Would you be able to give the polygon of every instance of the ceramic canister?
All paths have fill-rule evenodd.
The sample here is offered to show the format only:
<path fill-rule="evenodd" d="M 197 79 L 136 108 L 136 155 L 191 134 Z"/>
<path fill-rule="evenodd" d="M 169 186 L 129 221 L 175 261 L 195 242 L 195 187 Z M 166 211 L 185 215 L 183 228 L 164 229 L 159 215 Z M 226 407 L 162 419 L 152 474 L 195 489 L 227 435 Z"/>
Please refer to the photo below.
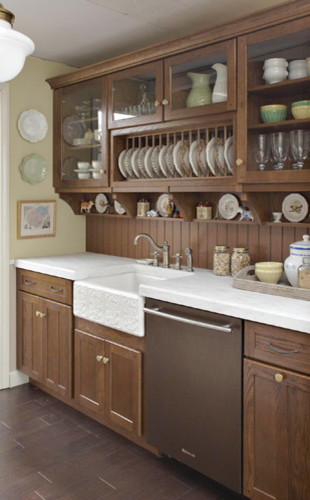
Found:
<path fill-rule="evenodd" d="M 287 67 L 289 63 L 283 58 L 273 58 L 265 60 L 263 68 L 264 70 L 263 79 L 269 84 L 277 83 L 285 80 L 288 75 Z"/>
<path fill-rule="evenodd" d="M 298 279 L 298 268 L 302 263 L 303 257 L 310 257 L 310 235 L 304 235 L 302 241 L 295 242 L 290 245 L 290 256 L 285 260 L 284 265 L 284 269 L 288 280 L 292 286 L 297 287 Z"/>
<path fill-rule="evenodd" d="M 306 65 L 306 60 L 302 59 L 300 60 L 294 60 L 289 63 L 289 78 L 290 80 L 299 78 L 303 78 L 308 76 L 308 73 Z"/>

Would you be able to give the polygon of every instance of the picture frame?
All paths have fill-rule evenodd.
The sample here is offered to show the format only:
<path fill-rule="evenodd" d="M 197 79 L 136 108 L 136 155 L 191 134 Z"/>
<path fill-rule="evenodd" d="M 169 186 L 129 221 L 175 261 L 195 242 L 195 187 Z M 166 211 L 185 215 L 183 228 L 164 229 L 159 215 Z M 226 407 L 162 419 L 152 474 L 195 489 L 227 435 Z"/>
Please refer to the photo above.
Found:
<path fill-rule="evenodd" d="M 56 234 L 56 200 L 35 200 L 33 201 L 23 200 L 18 201 L 17 214 L 17 238 L 20 239 L 44 237 L 54 237 Z"/>

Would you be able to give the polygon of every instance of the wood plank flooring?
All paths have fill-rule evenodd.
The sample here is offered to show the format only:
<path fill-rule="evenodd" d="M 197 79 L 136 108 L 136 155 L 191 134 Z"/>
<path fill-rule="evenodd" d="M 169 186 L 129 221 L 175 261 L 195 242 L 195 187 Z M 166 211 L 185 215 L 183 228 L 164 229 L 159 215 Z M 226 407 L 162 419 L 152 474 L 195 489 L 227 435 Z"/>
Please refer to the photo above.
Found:
<path fill-rule="evenodd" d="M 34 387 L 28 384 L 16 388 L 0 391 L 0 500 L 98 500 L 102 499 L 117 500 L 231 500 L 244 498 L 230 492 L 209 480 L 202 475 L 169 458 L 158 458 L 110 430 Z"/>

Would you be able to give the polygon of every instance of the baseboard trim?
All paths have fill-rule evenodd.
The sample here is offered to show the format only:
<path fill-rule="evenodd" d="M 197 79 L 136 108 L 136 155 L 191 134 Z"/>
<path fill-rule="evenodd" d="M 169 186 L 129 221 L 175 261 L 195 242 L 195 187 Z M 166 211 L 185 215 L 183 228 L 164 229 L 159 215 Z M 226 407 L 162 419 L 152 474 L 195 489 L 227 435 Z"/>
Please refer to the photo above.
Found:
<path fill-rule="evenodd" d="M 16 386 L 24 384 L 28 382 L 29 382 L 29 377 L 24 374 L 20 371 L 18 370 L 14 370 L 16 371 L 11 371 L 9 375 L 10 388 L 16 387 Z"/>

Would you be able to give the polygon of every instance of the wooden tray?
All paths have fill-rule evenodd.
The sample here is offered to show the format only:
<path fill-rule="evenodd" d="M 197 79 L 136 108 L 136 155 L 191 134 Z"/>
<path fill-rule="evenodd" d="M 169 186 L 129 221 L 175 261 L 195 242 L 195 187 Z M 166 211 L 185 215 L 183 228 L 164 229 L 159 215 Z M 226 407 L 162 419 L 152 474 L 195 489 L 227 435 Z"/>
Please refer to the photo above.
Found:
<path fill-rule="evenodd" d="M 240 271 L 233 279 L 233 287 L 236 288 L 256 292 L 287 297 L 297 299 L 310 301 L 310 290 L 296 287 L 292 287 L 287 280 L 285 273 L 283 273 L 278 284 L 272 284 L 260 282 L 255 275 L 255 266 L 248 266 Z"/>

